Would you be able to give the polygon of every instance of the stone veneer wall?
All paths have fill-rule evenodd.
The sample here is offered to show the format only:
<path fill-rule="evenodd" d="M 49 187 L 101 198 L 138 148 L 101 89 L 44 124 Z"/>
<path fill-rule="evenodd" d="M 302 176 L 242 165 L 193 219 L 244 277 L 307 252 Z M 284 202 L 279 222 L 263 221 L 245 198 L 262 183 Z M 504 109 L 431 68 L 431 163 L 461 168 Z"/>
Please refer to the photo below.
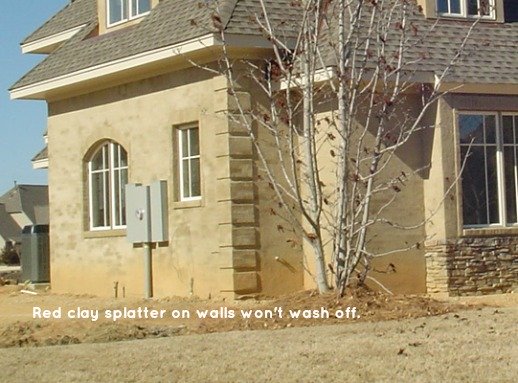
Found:
<path fill-rule="evenodd" d="M 430 242 L 426 244 L 427 288 L 428 293 L 446 293 L 451 296 L 476 295 L 511 292 L 518 287 L 518 237 L 471 237 L 443 242 Z"/>

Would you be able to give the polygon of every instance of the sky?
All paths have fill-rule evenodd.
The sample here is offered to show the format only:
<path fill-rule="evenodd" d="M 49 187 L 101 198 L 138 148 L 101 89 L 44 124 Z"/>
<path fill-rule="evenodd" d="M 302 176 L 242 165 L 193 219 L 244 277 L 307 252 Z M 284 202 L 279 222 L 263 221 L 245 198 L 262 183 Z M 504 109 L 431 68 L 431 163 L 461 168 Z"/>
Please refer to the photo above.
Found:
<path fill-rule="evenodd" d="M 31 158 L 41 150 L 44 146 L 43 134 L 46 129 L 47 109 L 45 101 L 15 100 L 10 100 L 8 88 L 46 56 L 35 54 L 26 54 L 22 55 L 19 43 L 60 9 L 66 5 L 69 0 L 18 0 L 10 2 L 0 13 L 0 184 L 0 196 L 12 187 L 15 181 L 19 184 L 47 184 L 47 170 L 32 169 Z"/>

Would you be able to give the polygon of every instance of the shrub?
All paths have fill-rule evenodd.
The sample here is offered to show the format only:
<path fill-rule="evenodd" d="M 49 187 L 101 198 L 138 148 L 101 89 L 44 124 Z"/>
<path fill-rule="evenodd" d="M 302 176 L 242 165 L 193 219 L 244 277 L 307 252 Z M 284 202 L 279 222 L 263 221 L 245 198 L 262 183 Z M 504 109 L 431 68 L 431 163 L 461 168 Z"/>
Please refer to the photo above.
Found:
<path fill-rule="evenodd" d="M 5 264 L 8 265 L 18 265 L 20 264 L 20 260 L 19 255 L 15 248 L 11 246 L 6 246 L 2 250 L 0 254 L 0 262 Z"/>

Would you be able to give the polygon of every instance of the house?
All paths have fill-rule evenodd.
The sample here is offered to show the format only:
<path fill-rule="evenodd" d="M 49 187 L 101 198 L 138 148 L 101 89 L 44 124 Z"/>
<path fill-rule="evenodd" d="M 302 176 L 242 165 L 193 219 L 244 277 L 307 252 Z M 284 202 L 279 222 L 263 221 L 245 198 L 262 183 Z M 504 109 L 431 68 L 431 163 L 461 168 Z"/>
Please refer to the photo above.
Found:
<path fill-rule="evenodd" d="M 0 204 L 0 249 L 3 249 L 20 241 L 21 237 L 21 230 L 12 217 L 6 210 L 5 205 Z"/>
<path fill-rule="evenodd" d="M 224 28 L 228 50 L 233 58 L 271 58 L 271 47 L 250 17 L 260 11 L 258 0 L 220 0 L 218 15 L 202 4 L 181 0 L 74 0 L 22 42 L 22 52 L 49 55 L 10 88 L 11 98 L 45 100 L 48 105 L 48 151 L 37 160 L 48 161 L 51 234 L 51 288 L 58 292 L 112 295 L 114 283 L 124 288 L 128 296 L 143 296 L 143 249 L 126 242 L 124 185 L 129 182 L 147 184 L 156 180 L 167 180 L 169 193 L 169 240 L 156 246 L 153 256 L 153 283 L 156 296 L 183 295 L 240 297 L 252 294 L 276 295 L 315 286 L 305 270 L 305 249 L 300 239 L 278 229 L 283 220 L 271 212 L 276 203 L 268 184 L 258 180 L 260 165 L 250 137 L 228 115 L 236 110 L 236 98 L 251 108 L 261 102 L 251 86 L 231 95 L 226 77 L 202 67 L 216 68 L 221 49 L 219 28 Z M 412 173 L 430 163 L 429 170 L 412 179 L 388 213 L 425 224 L 403 234 L 383 229 L 372 235 L 373 252 L 406 242 L 424 244 L 376 261 L 376 270 L 396 269 L 395 273 L 379 272 L 377 278 L 394 292 L 464 294 L 511 291 L 518 284 L 517 182 L 513 175 L 517 159 L 511 154 L 518 142 L 486 139 L 476 143 L 479 155 L 460 183 L 453 183 L 459 176 L 459 165 L 465 143 L 462 135 L 475 129 L 496 129 L 495 137 L 510 137 L 508 132 L 518 128 L 518 63 L 516 9 L 514 1 L 490 0 L 490 9 L 466 0 L 416 0 L 422 10 L 415 23 L 433 23 L 438 19 L 441 26 L 426 44 L 434 54 L 425 81 L 433 82 L 435 71 L 445 65 L 440 53 L 455 51 L 475 18 L 480 20 L 473 37 L 473 53 L 452 71 L 444 83 L 446 93 L 427 117 L 437 128 L 413 141 L 397 160 L 397 166 Z M 289 0 L 267 1 L 272 23 L 279 25 L 297 15 Z"/>
<path fill-rule="evenodd" d="M 20 243 L 22 230 L 26 225 L 45 224 L 49 224 L 48 213 L 48 187 L 45 185 L 32 185 L 18 184 L 0 197 L 0 249 L 9 244 L 14 245 Z"/>

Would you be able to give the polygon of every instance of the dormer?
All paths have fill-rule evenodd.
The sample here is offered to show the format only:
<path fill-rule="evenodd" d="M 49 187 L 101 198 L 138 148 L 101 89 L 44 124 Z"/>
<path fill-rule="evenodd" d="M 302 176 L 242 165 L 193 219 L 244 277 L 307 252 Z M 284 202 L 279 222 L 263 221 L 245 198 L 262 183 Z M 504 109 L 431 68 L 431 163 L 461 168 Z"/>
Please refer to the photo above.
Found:
<path fill-rule="evenodd" d="M 99 34 L 103 34 L 109 32 L 136 24 L 142 20 L 142 18 L 148 14 L 152 8 L 158 4 L 159 0 L 97 0 L 97 6 L 99 25 Z"/>
<path fill-rule="evenodd" d="M 504 0 L 417 0 L 417 3 L 422 7 L 424 15 L 428 18 L 436 18 L 462 20 L 472 20 L 481 19 L 482 21 L 505 22 L 504 7 Z"/>
<path fill-rule="evenodd" d="M 50 54 L 56 50 L 88 25 L 97 23 L 96 0 L 71 0 L 66 6 L 54 15 L 41 26 L 27 37 L 21 43 L 21 48 L 23 53 L 29 53 Z"/>

